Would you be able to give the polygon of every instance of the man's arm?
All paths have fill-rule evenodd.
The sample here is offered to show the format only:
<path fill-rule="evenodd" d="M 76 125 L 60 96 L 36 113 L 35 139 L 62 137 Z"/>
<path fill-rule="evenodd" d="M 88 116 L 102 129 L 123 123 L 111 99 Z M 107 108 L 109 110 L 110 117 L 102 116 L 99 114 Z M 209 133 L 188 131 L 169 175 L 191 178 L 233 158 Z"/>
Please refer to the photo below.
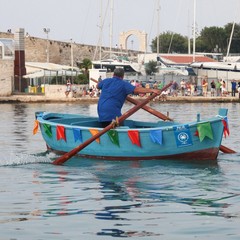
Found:
<path fill-rule="evenodd" d="M 138 94 L 153 93 L 160 94 L 161 92 L 161 91 L 157 89 L 153 89 L 140 87 L 136 87 L 134 90 L 134 94 Z"/>

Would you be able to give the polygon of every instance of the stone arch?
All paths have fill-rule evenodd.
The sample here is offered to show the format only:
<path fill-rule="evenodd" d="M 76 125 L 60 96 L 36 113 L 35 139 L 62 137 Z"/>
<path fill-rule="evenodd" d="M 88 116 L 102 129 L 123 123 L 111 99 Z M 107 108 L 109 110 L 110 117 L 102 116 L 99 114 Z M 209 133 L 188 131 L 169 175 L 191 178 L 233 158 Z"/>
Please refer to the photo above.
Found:
<path fill-rule="evenodd" d="M 144 52 L 146 52 L 147 46 L 147 35 L 144 31 L 134 30 L 128 30 L 130 31 L 120 33 L 119 42 L 121 49 L 127 50 L 127 40 L 131 35 L 135 35 L 139 40 L 139 51 Z"/>

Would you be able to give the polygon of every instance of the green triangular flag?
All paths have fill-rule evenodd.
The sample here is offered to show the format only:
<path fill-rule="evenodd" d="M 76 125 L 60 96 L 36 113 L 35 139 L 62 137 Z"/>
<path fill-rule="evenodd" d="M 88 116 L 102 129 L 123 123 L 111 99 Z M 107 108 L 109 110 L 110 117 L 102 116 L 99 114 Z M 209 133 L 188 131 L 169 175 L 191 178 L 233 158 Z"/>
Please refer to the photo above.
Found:
<path fill-rule="evenodd" d="M 44 127 L 45 132 L 48 136 L 49 137 L 50 137 L 51 139 L 52 135 L 51 125 L 47 124 L 43 124 L 43 129 Z"/>
<path fill-rule="evenodd" d="M 207 137 L 213 140 L 213 135 L 212 128 L 210 122 L 205 122 L 207 123 L 201 123 L 197 125 L 198 132 L 199 134 L 200 142 L 202 142 L 203 141 L 205 137 Z"/>
<path fill-rule="evenodd" d="M 118 132 L 115 130 L 109 130 L 107 133 L 109 137 L 113 144 L 118 145 L 116 146 L 120 146 L 119 143 Z"/>

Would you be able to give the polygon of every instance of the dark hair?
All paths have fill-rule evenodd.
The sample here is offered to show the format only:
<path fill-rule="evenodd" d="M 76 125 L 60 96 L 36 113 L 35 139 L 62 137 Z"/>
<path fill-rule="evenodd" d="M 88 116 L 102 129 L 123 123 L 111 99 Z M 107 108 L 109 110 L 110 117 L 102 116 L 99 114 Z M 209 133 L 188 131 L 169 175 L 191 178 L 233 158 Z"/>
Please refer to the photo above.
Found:
<path fill-rule="evenodd" d="M 114 76 L 121 78 L 125 77 L 124 76 L 124 69 L 122 68 L 115 68 L 114 72 Z"/>

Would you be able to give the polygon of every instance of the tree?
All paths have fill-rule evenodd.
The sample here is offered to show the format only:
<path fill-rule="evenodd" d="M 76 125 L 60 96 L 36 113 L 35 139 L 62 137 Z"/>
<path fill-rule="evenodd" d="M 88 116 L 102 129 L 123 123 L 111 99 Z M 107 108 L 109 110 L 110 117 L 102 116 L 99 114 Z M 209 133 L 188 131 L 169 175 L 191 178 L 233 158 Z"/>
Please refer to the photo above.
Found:
<path fill-rule="evenodd" d="M 215 27 L 217 26 L 207 27 L 203 28 L 199 35 L 196 39 L 196 51 L 199 52 L 213 52 L 211 53 L 218 52 L 224 53 L 226 54 L 231 33 L 233 23 L 229 23 L 222 27 Z M 188 38 L 178 34 L 169 31 L 159 35 L 159 53 L 187 53 L 188 47 Z M 235 25 L 230 51 L 232 53 L 240 53 L 240 24 L 235 24 Z M 151 46 L 152 52 L 157 53 L 157 36 L 152 41 Z M 193 42 L 193 39 L 190 40 Z"/>
<path fill-rule="evenodd" d="M 83 70 L 83 74 L 87 76 L 88 78 L 89 76 L 89 70 L 92 66 L 92 63 L 90 59 L 86 58 L 81 61 L 83 62 L 78 63 L 78 67 Z"/>
<path fill-rule="evenodd" d="M 146 75 L 152 75 L 158 71 L 157 64 L 157 62 L 155 61 L 151 61 L 153 60 L 149 61 L 145 66 L 145 69 Z"/>
<path fill-rule="evenodd" d="M 200 50 L 196 40 L 196 49 L 197 51 L 208 52 L 216 52 L 216 47 L 219 49 L 221 49 L 221 52 L 226 52 L 227 47 L 226 43 L 226 39 L 227 37 L 225 29 L 220 27 L 205 27 L 201 32 L 200 34 L 199 41 L 201 41 L 202 45 Z"/>
<path fill-rule="evenodd" d="M 175 52 L 176 53 L 187 53 L 188 45 L 188 41 L 187 37 L 183 37 L 182 35 L 175 33 L 171 33 L 169 31 L 159 35 L 159 51 L 162 53 L 171 53 Z M 157 37 L 153 39 L 152 42 L 151 46 L 152 52 L 157 52 Z"/>
<path fill-rule="evenodd" d="M 84 74 L 79 74 L 75 80 L 74 81 L 75 84 L 88 84 L 89 82 L 89 78 Z"/>

